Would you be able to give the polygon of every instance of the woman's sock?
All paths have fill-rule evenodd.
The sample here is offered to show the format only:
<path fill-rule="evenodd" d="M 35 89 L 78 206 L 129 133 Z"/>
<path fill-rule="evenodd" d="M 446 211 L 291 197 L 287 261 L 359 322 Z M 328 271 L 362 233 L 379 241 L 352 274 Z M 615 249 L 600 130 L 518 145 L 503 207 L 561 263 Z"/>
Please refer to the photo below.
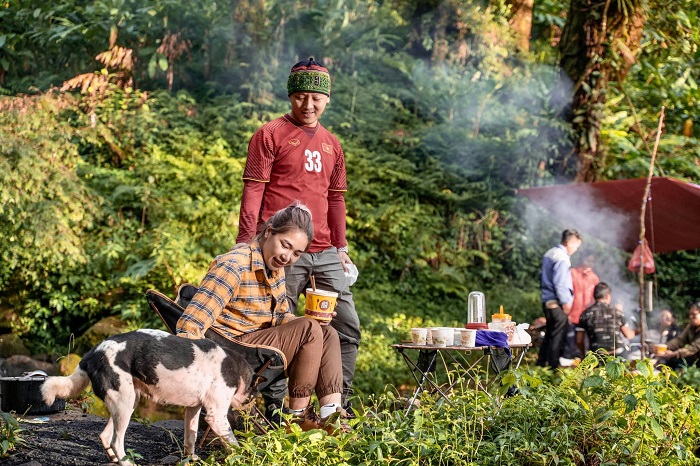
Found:
<path fill-rule="evenodd" d="M 285 407 L 283 411 L 286 414 L 290 414 L 294 416 L 295 417 L 302 417 L 304 414 L 305 408 L 300 409 L 296 410 Z"/>

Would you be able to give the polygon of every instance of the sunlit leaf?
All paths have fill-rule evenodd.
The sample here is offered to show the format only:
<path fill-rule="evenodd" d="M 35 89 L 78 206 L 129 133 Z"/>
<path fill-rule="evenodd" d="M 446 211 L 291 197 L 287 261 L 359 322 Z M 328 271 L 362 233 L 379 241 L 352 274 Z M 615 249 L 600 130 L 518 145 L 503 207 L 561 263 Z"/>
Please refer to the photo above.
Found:
<path fill-rule="evenodd" d="M 626 412 L 630 412 L 632 411 L 636 408 L 638 401 L 637 403 L 637 399 L 633 394 L 629 394 L 624 396 L 623 400 L 626 406 Z"/>
<path fill-rule="evenodd" d="M 602 376 L 597 375 L 593 375 L 588 377 L 584 380 L 583 385 L 584 388 L 597 387 L 602 385 L 606 382 L 605 381 Z"/>
<path fill-rule="evenodd" d="M 614 381 L 618 379 L 622 376 L 624 370 L 623 363 L 617 359 L 615 360 L 611 360 L 606 363 L 605 368 L 606 374 L 610 380 Z"/>
<path fill-rule="evenodd" d="M 657 439 L 661 440 L 665 438 L 665 435 L 663 429 L 660 425 L 656 420 L 652 418 L 650 424 L 652 431 Z"/>

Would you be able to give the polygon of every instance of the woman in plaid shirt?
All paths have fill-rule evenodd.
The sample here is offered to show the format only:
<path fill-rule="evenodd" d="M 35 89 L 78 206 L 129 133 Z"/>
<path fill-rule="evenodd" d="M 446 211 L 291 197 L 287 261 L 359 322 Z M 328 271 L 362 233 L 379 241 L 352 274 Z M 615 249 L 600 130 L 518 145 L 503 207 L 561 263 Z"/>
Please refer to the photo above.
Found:
<path fill-rule="evenodd" d="M 262 231 L 251 241 L 215 258 L 195 295 L 177 324 L 178 336 L 195 339 L 206 337 L 223 346 L 233 347 L 229 342 L 235 340 L 250 344 L 271 346 L 280 349 L 286 358 L 289 389 L 289 402 L 286 411 L 305 430 L 322 427 L 332 433 L 335 429 L 328 420 L 336 413 L 341 414 L 342 366 L 338 333 L 328 325 L 312 319 L 299 317 L 290 312 L 285 289 L 285 267 L 294 263 L 307 249 L 313 238 L 313 228 L 310 210 L 297 202 L 277 212 L 266 222 Z M 314 390 L 321 406 L 320 418 L 315 414 L 309 400 Z M 341 429 L 346 430 L 347 426 L 341 424 Z"/>

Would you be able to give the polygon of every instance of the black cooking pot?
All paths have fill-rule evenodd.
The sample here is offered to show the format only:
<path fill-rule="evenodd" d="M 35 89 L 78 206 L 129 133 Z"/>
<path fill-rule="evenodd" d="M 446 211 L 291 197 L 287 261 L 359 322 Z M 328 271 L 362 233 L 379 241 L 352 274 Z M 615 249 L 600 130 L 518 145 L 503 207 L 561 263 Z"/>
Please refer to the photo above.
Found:
<path fill-rule="evenodd" d="M 54 413 L 65 409 L 65 400 L 57 398 L 51 406 L 46 405 L 42 399 L 41 388 L 47 375 L 44 371 L 35 371 L 30 373 L 26 373 L 19 377 L 4 377 L 0 378 L 0 384 L 1 410 L 5 412 L 9 412 L 13 411 L 19 414 L 43 414 Z"/>

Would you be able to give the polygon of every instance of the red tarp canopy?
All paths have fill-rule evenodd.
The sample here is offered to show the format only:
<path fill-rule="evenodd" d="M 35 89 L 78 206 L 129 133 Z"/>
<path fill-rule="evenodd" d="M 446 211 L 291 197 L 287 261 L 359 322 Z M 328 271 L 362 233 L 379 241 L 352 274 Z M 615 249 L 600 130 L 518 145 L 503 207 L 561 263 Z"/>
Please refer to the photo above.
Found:
<path fill-rule="evenodd" d="M 641 209 L 646 182 L 645 178 L 531 188 L 519 190 L 519 194 L 552 212 L 556 220 L 570 228 L 574 228 L 631 252 L 639 242 Z M 663 177 L 653 177 L 646 212 L 645 236 L 653 253 L 662 253 L 700 248 L 700 186 L 675 179 Z"/>

